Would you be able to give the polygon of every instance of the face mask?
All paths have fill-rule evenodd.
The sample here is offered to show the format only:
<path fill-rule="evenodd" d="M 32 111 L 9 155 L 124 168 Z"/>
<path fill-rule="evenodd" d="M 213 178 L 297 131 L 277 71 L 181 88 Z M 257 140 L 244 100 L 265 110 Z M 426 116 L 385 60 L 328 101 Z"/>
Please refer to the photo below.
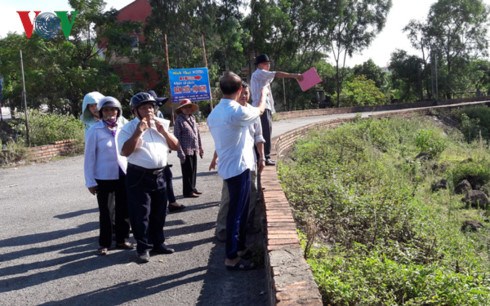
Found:
<path fill-rule="evenodd" d="M 103 121 L 110 127 L 113 127 L 117 125 L 117 119 L 111 118 Z"/>
<path fill-rule="evenodd" d="M 104 120 L 104 122 L 109 128 L 112 135 L 113 136 L 115 136 L 116 132 L 117 123 L 117 119 L 107 119 L 109 120 Z"/>

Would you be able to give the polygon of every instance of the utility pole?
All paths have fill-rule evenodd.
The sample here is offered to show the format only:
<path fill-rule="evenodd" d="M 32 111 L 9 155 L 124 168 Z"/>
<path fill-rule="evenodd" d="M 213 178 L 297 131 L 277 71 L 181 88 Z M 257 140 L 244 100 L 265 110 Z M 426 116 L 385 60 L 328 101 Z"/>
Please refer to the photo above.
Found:
<path fill-rule="evenodd" d="M 430 55 L 431 61 L 431 83 L 433 97 L 437 102 L 438 98 L 438 78 L 437 55 L 435 51 L 431 50 L 431 57 Z"/>
<path fill-rule="evenodd" d="M 25 80 L 24 69 L 22 53 L 22 49 L 21 51 L 20 49 L 21 74 L 22 72 L 22 82 L 23 86 L 22 95 L 24 105 L 25 115 L 26 136 L 27 145 L 30 147 L 29 127 L 28 118 L 28 113 L 26 97 Z"/>
<path fill-rule="evenodd" d="M 201 35 L 202 46 L 203 50 L 203 56 L 205 67 L 208 68 L 207 54 L 206 50 L 205 41 L 205 37 L 203 32 Z M 210 105 L 212 111 L 214 107 L 213 104 L 212 91 L 211 89 L 210 96 Z"/>

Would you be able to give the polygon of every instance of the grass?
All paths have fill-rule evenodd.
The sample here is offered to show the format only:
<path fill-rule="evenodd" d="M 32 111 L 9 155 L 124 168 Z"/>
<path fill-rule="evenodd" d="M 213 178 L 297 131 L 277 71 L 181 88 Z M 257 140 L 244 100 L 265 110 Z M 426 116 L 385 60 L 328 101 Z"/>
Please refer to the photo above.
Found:
<path fill-rule="evenodd" d="M 453 187 L 461 178 L 478 177 L 476 188 L 482 188 L 490 181 L 490 154 L 482 142 L 467 144 L 463 134 L 457 129 L 446 126 L 432 117 L 415 117 L 410 119 L 399 118 L 358 120 L 328 131 L 314 132 L 299 141 L 291 155 L 291 160 L 280 165 L 280 178 L 288 198 L 293 207 L 300 230 L 305 254 L 322 292 L 325 304 L 338 305 L 381 305 L 394 304 L 417 305 L 423 304 L 444 305 L 484 305 L 490 298 L 489 231 L 486 227 L 477 232 L 461 232 L 461 225 L 466 220 L 474 220 L 483 223 L 488 219 L 486 210 L 466 209 L 461 200 L 462 196 L 454 194 Z M 447 179 L 450 188 L 432 192 L 430 185 L 441 179 Z"/>

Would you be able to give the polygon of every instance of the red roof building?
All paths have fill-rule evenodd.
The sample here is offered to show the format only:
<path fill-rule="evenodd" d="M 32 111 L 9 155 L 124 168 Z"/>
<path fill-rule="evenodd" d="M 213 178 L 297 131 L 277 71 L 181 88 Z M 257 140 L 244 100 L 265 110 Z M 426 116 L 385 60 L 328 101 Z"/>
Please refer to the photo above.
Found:
<path fill-rule="evenodd" d="M 128 57 L 121 57 L 116 55 L 111 57 L 110 61 L 126 88 L 130 88 L 137 84 L 141 85 L 145 89 L 150 89 L 155 87 L 161 80 L 160 75 L 153 65 L 143 66 Z M 150 16 L 152 9 L 148 0 L 136 0 L 118 11 L 117 20 L 120 21 L 129 21 L 145 23 L 148 16 Z M 138 34 L 134 33 L 135 34 L 128 33 L 128 35 L 133 35 L 134 39 L 132 45 L 133 52 L 138 52 L 139 44 L 144 41 L 144 37 L 142 33 Z M 153 64 L 162 65 L 161 61 Z"/>

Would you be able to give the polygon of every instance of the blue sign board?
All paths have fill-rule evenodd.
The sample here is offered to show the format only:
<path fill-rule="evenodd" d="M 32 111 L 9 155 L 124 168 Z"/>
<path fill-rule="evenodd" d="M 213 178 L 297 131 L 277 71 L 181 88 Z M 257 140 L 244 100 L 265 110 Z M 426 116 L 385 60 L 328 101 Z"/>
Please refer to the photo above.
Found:
<path fill-rule="evenodd" d="M 172 102 L 177 102 L 182 99 L 189 99 L 193 102 L 196 102 L 211 99 L 211 92 L 209 83 L 208 68 L 184 68 L 182 69 L 169 69 L 169 76 Z"/>

